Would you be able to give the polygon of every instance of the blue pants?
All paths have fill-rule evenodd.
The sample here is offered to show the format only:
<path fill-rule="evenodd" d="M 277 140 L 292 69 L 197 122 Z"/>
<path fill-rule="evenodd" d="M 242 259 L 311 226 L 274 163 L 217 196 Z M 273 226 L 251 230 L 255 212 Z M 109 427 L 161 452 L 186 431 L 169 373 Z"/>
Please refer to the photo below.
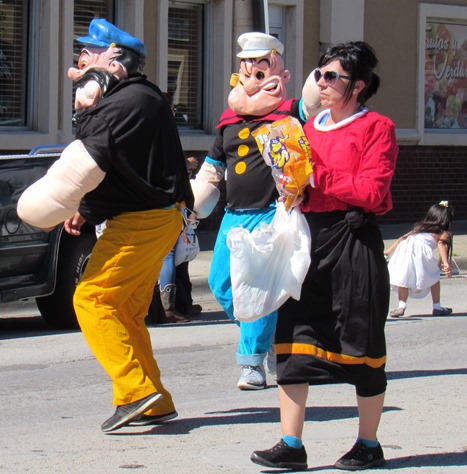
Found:
<path fill-rule="evenodd" d="M 160 289 L 163 290 L 167 285 L 171 284 L 175 284 L 176 280 L 175 254 L 175 245 L 164 259 L 163 264 L 159 278 L 160 284 Z"/>
<path fill-rule="evenodd" d="M 230 319 L 240 325 L 240 338 L 238 346 L 237 361 L 238 365 L 261 365 L 265 356 L 272 346 L 277 320 L 277 311 L 263 317 L 253 322 L 239 322 L 235 320 L 234 313 L 231 280 L 230 275 L 230 251 L 226 243 L 227 233 L 231 228 L 240 226 L 251 231 L 262 222 L 270 223 L 275 213 L 275 207 L 265 208 L 265 209 L 250 211 L 231 211 L 227 210 L 222 220 L 214 249 L 209 278 L 208 282 L 212 292 Z"/>

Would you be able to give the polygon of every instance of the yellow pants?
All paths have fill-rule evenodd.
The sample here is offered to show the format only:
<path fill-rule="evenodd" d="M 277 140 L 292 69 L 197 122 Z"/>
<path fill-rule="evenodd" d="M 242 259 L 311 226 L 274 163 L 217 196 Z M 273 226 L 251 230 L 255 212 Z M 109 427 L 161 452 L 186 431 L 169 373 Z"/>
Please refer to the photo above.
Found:
<path fill-rule="evenodd" d="M 108 221 L 104 233 L 98 240 L 74 296 L 74 306 L 82 332 L 93 353 L 113 382 L 114 405 L 123 405 L 137 401 L 155 392 L 160 392 L 164 397 L 163 401 L 145 414 L 154 415 L 165 414 L 175 410 L 171 395 L 162 385 L 158 366 L 153 354 L 150 336 L 144 323 L 164 258 L 174 246 L 182 227 L 182 213 L 176 208 L 165 210 L 155 210 L 125 213 Z"/>

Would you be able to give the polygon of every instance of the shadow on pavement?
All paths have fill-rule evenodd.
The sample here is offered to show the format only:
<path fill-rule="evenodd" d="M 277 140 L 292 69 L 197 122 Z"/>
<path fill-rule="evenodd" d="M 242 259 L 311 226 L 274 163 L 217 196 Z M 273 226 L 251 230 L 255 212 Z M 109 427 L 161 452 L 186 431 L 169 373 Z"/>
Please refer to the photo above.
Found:
<path fill-rule="evenodd" d="M 189 322 L 185 323 L 175 323 L 153 324 L 149 324 L 148 327 L 156 328 L 159 327 L 189 327 L 198 325 L 209 324 L 221 324 L 232 323 L 224 311 L 204 311 L 200 314 L 192 317 Z"/>
<path fill-rule="evenodd" d="M 186 435 L 199 428 L 210 426 L 259 423 L 279 423 L 279 409 L 274 407 L 253 407 L 255 408 L 236 409 L 217 412 L 207 412 L 205 417 L 179 419 L 145 430 L 141 432 L 127 432 L 122 431 L 108 434 L 115 436 L 168 435 Z M 451 452 L 414 455 L 402 457 L 386 458 L 386 464 L 380 469 L 391 470 L 426 467 L 467 466 L 467 452 Z M 353 407 L 315 407 L 311 409 L 307 408 L 305 421 L 328 421 L 358 417 L 357 409 Z M 333 465 L 325 465 L 321 466 L 313 466 L 302 472 L 314 472 L 335 469 Z M 261 469 L 262 473 L 277 473 L 294 472 L 289 470 L 267 469 Z M 397 407 L 385 407 L 383 412 L 402 410 Z M 387 451 L 399 448 L 396 446 L 388 446 L 382 445 Z M 462 374 L 466 373 L 464 369 L 460 369 Z"/>
<path fill-rule="evenodd" d="M 460 317 L 467 317 L 467 312 L 454 312 L 447 316 L 434 316 L 428 313 L 424 314 L 414 314 L 406 315 L 399 317 L 394 317 L 388 316 L 387 323 L 390 323 L 396 321 L 420 321 L 424 319 L 437 318 L 441 317 L 445 318 Z"/>
<path fill-rule="evenodd" d="M 467 465 L 467 452 L 449 452 L 447 453 L 439 453 L 416 455 L 390 459 L 386 458 L 386 463 L 378 469 L 379 468 L 372 469 L 372 471 L 377 472 L 381 469 L 385 471 L 402 469 L 428 467 L 465 466 Z M 329 465 L 311 467 L 304 471 L 299 472 L 315 472 L 327 470 L 335 470 L 334 466 Z M 267 473 L 274 473 L 278 474 L 295 472 L 296 471 L 284 470 L 277 470 L 263 469 L 259 472 L 266 474 Z"/>
<path fill-rule="evenodd" d="M 48 335 L 53 335 L 80 332 L 79 329 L 70 330 L 56 329 L 47 324 L 43 318 L 38 314 L 33 316 L 0 317 L 0 340 L 21 338 L 36 337 Z M 215 311 L 211 312 L 204 312 L 193 318 L 189 323 L 184 323 L 157 325 L 149 324 L 148 328 L 167 327 L 188 327 L 200 325 L 219 324 L 233 324 L 223 311 Z"/>
<path fill-rule="evenodd" d="M 135 432 L 132 426 L 132 432 L 124 432 L 125 428 L 118 432 L 107 434 L 118 436 L 165 435 L 183 435 L 188 434 L 197 429 L 209 426 L 235 425 L 242 424 L 274 423 L 279 422 L 279 407 L 247 407 L 249 408 L 235 409 L 226 411 L 208 412 L 203 417 L 178 419 L 149 429 L 147 426 L 145 431 Z M 357 407 L 314 407 L 312 408 L 307 408 L 305 421 L 327 421 L 354 418 L 358 418 Z M 395 411 L 401 410 L 399 407 L 384 407 L 384 412 Z"/>
<path fill-rule="evenodd" d="M 467 466 L 467 451 L 462 452 L 457 452 L 437 453 L 416 455 L 389 459 L 383 469 L 391 470 L 421 467 L 434 467 L 438 466 L 442 467 L 453 466 Z"/>
<path fill-rule="evenodd" d="M 387 376 L 388 380 L 405 379 L 409 378 L 428 377 L 436 376 L 459 375 L 467 375 L 467 368 L 458 368 L 454 369 L 449 369 L 427 370 L 399 371 L 387 372 Z"/>
<path fill-rule="evenodd" d="M 53 335 L 77 332 L 79 330 L 67 330 L 55 329 L 48 325 L 41 316 L 18 316 L 14 317 L 4 317 L 0 318 L 0 340 L 20 338 L 37 337 L 47 335 Z"/>

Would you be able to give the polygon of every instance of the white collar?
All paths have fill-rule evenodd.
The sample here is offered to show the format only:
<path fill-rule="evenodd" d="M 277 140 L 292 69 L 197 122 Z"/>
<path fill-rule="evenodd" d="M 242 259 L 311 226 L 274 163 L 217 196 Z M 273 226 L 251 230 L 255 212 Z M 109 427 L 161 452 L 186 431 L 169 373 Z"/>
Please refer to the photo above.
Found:
<path fill-rule="evenodd" d="M 335 130 L 345 126 L 362 116 L 368 112 L 368 108 L 361 108 L 358 112 L 347 118 L 337 123 L 327 126 L 321 125 L 321 121 L 330 114 L 330 109 L 326 109 L 322 111 L 315 117 L 314 122 L 314 126 L 316 130 L 326 132 Z"/>

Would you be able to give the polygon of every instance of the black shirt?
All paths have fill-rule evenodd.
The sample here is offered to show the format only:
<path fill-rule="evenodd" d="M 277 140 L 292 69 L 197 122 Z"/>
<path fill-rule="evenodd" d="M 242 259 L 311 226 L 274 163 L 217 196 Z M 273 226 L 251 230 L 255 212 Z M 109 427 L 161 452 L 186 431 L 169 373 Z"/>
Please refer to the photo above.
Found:
<path fill-rule="evenodd" d="M 299 118 L 299 100 L 286 101 L 279 109 L 264 117 L 246 117 L 234 116 L 233 112 L 224 113 L 220 123 L 222 124 L 224 115 L 229 116 L 227 125 L 220 125 L 214 144 L 208 154 L 210 158 L 226 164 L 226 186 L 227 208 L 232 210 L 251 209 L 260 209 L 270 206 L 279 196 L 271 169 L 264 160 L 259 150 L 255 139 L 252 133 L 266 123 L 272 123 L 280 116 L 290 115 Z"/>
<path fill-rule="evenodd" d="M 136 76 L 121 81 L 94 107 L 84 112 L 79 118 L 76 137 L 82 141 L 86 149 L 106 175 L 97 188 L 89 193 L 82 199 L 79 211 L 89 223 L 96 224 L 124 212 L 130 212 L 164 208 L 176 202 L 184 202 L 191 210 L 193 206 L 193 197 L 179 136 L 170 106 L 158 87 L 146 80 L 145 76 Z"/>

